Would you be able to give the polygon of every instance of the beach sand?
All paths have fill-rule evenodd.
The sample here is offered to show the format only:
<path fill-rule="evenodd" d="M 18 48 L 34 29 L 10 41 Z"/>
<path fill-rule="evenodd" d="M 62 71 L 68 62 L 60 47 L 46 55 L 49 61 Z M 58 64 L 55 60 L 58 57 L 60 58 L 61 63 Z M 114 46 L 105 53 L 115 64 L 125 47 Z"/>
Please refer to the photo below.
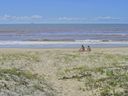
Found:
<path fill-rule="evenodd" d="M 106 96 L 110 95 L 119 96 L 128 96 L 128 90 L 127 92 L 128 86 L 128 48 L 126 47 L 124 48 L 93 48 L 91 52 L 78 52 L 79 49 L 77 48 L 72 49 L 64 48 L 59 49 L 55 48 L 51 49 L 27 49 L 4 48 L 0 49 L 0 96 L 20 96 L 18 95 L 25 96 L 79 96 Z"/>

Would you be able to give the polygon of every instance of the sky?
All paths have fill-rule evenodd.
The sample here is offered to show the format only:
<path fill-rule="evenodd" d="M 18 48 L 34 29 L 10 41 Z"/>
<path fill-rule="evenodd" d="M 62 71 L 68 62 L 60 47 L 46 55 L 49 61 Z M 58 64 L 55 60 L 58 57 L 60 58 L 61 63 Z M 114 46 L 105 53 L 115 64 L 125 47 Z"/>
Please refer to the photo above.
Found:
<path fill-rule="evenodd" d="M 0 0 L 0 24 L 25 23 L 56 23 L 71 23 L 76 24 L 74 23 L 79 23 L 83 24 L 83 23 L 87 24 L 94 23 L 117 23 L 121 24 L 123 23 L 127 24 L 128 22 L 128 0 Z"/>

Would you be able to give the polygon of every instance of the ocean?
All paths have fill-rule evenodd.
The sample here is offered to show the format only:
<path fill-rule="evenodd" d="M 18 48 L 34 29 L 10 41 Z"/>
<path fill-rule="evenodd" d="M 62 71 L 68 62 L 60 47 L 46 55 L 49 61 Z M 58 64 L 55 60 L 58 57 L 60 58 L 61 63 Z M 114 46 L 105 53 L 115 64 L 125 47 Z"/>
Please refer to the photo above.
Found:
<path fill-rule="evenodd" d="M 91 45 L 89 46 L 96 47 L 128 47 L 128 24 L 1 24 L 0 27 L 0 48 L 79 48 L 82 44 L 86 46 Z"/>

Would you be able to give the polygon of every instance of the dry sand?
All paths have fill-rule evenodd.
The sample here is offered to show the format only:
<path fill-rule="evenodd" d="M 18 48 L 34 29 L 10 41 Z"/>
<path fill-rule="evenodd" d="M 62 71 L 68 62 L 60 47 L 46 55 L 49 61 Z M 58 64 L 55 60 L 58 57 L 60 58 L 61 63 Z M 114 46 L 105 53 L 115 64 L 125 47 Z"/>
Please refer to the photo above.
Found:
<path fill-rule="evenodd" d="M 115 96 L 120 96 L 119 94 L 125 93 L 124 94 L 124 96 L 127 96 L 128 94 L 126 90 L 128 87 L 128 85 L 125 86 L 121 83 L 128 84 L 127 78 L 123 77 L 119 77 L 121 78 L 121 80 L 113 83 L 112 80 L 114 81 L 114 77 L 124 76 L 128 77 L 127 73 L 128 73 L 126 69 L 128 68 L 128 48 L 94 48 L 93 47 L 92 52 L 88 53 L 89 52 L 84 52 L 80 53 L 77 48 L 67 49 L 68 48 L 58 49 L 27 49 L 4 48 L 0 49 L 0 69 L 10 69 L 14 68 L 18 70 L 30 72 L 35 75 L 35 74 L 39 76 L 44 78 L 47 83 L 51 88 L 51 89 L 44 87 L 39 87 L 40 89 L 45 90 L 44 96 L 54 96 L 52 95 L 59 96 L 107 96 L 111 94 Z M 10 96 L 7 94 L 11 94 L 17 96 L 21 95 L 22 96 L 26 96 L 24 95 L 31 96 L 43 96 L 40 92 L 30 93 L 32 92 L 26 93 L 23 90 L 20 94 L 19 89 L 17 89 L 18 91 L 7 89 L 0 83 L 1 88 L 0 89 L 0 93 L 5 95 L 6 96 Z M 0 82 L 5 81 L 3 82 L 8 82 L 13 79 L 11 79 L 7 80 L 0 75 Z M 12 87 L 12 85 L 11 85 L 7 85 L 5 86 Z M 110 85 L 110 88 L 106 87 Z M 116 74 L 120 73 L 119 76 Z M 29 81 L 32 82 L 33 79 Z M 103 81 L 101 80 L 104 79 Z M 118 94 L 116 95 L 113 94 Z"/>

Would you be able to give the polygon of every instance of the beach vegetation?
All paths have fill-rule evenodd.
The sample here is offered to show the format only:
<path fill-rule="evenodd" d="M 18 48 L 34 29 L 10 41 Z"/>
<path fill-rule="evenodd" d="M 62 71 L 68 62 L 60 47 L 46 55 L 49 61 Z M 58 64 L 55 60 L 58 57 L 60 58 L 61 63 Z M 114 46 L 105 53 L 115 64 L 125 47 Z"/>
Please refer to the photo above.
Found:
<path fill-rule="evenodd" d="M 40 61 L 40 57 L 39 54 L 27 52 L 25 53 L 7 53 L 9 54 L 5 53 L 0 55 L 0 61 L 3 62 L 11 61 L 18 60 L 22 60 L 20 59 L 25 60 L 31 61 L 38 62 Z"/>
<path fill-rule="evenodd" d="M 17 94 L 29 95 L 34 94 L 39 95 L 40 92 L 41 95 L 48 96 L 63 96 L 64 93 L 68 96 L 72 96 L 72 93 L 74 93 L 78 96 L 77 92 L 78 93 L 82 96 L 90 94 L 89 96 L 122 96 L 127 96 L 128 94 L 128 57 L 127 53 L 126 55 L 112 52 L 100 51 L 101 50 L 88 53 L 84 52 L 85 53 L 80 53 L 76 51 L 69 51 L 59 50 L 60 49 L 52 51 L 48 50 L 38 52 L 40 51 L 12 52 L 6 53 L 4 52 L 0 54 L 0 90 L 8 91 L 6 90 L 8 90 Z"/>
<path fill-rule="evenodd" d="M 54 96 L 55 91 L 52 87 L 51 89 L 51 85 L 48 85 L 51 83 L 49 83 L 45 80 L 43 76 L 38 76 L 38 74 L 34 74 L 29 71 L 22 70 L 14 68 L 6 69 L 0 68 L 0 90 L 5 90 L 3 91 L 10 90 L 14 93 L 17 94 L 29 95 L 33 95 L 34 93 L 39 94 L 48 94 L 45 96 Z"/>
<path fill-rule="evenodd" d="M 126 62 L 128 62 L 127 57 L 127 56 L 116 54 L 96 53 L 86 54 L 86 56 L 79 58 L 85 58 L 85 65 L 80 66 L 81 64 L 72 68 L 67 68 L 60 71 L 61 75 L 62 76 L 58 75 L 59 76 L 58 78 L 62 80 L 70 80 L 74 79 L 80 81 L 78 82 L 83 82 L 85 85 L 85 87 L 80 87 L 80 90 L 86 91 L 89 90 L 93 93 L 94 93 L 94 89 L 98 95 L 99 93 L 100 95 L 101 96 L 108 96 L 110 95 L 115 96 L 119 96 L 123 93 L 124 95 L 122 96 L 126 96 L 127 93 L 125 91 L 128 85 L 128 78 L 127 74 L 128 74 Z M 94 67 L 87 66 L 87 61 L 89 64 L 93 63 L 91 64 L 96 63 L 94 64 L 98 63 L 98 66 Z M 124 64 L 125 61 L 125 66 Z M 78 62 L 77 60 L 76 62 Z"/>

